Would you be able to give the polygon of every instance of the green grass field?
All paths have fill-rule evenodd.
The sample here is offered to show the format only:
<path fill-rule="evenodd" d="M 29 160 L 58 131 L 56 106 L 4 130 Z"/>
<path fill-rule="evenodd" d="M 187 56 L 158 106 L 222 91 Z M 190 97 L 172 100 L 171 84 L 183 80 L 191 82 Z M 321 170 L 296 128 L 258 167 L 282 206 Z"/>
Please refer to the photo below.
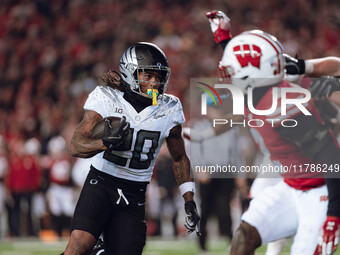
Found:
<path fill-rule="evenodd" d="M 66 242 L 42 242 L 34 240 L 27 240 L 23 241 L 3 242 L 0 243 L 0 255 L 56 255 L 60 254 L 66 246 Z M 144 251 L 143 255 L 193 255 L 200 254 L 197 244 L 194 240 L 169 240 L 149 239 Z M 206 255 L 224 255 L 228 254 L 227 250 L 227 243 L 223 241 L 210 241 L 209 243 L 210 253 L 203 253 Z M 264 255 L 265 247 L 262 247 L 257 250 L 256 255 Z M 289 247 L 287 247 L 285 251 L 281 255 L 289 255 Z M 335 255 L 340 255 L 339 250 Z"/>

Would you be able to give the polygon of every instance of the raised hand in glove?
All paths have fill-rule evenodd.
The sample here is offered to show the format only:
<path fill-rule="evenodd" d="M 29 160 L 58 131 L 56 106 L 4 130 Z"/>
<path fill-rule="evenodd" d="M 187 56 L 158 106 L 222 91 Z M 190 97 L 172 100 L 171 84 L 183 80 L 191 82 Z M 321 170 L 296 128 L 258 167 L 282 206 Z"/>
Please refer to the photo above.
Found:
<path fill-rule="evenodd" d="M 305 73 L 305 61 L 302 59 L 300 59 L 294 58 L 287 54 L 283 54 L 285 62 L 285 67 L 286 73 L 292 75 L 296 75 L 296 74 L 300 75 Z"/>
<path fill-rule="evenodd" d="M 322 228 L 322 235 L 319 236 L 319 242 L 315 252 L 314 255 L 332 255 L 336 250 L 338 245 L 339 235 L 339 229 L 340 219 L 339 217 L 331 216 L 327 216 L 326 220 Z"/>
<path fill-rule="evenodd" d="M 207 11 L 206 16 L 209 20 L 212 32 L 213 32 L 215 42 L 219 44 L 222 41 L 229 39 L 231 39 L 232 36 L 230 32 L 230 20 L 226 14 L 221 11 L 219 11 L 213 10 L 215 11 L 208 12 Z"/>
<path fill-rule="evenodd" d="M 121 120 L 119 125 L 115 127 L 112 127 L 109 119 L 105 119 L 104 135 L 102 138 L 103 144 L 110 150 L 122 144 L 129 133 L 130 123 L 126 121 L 126 117 L 124 116 Z"/>
<path fill-rule="evenodd" d="M 186 215 L 185 222 L 185 226 L 188 230 L 188 234 L 192 233 L 192 232 L 196 231 L 196 233 L 199 237 L 201 235 L 199 225 L 200 217 L 197 211 L 196 203 L 193 201 L 188 201 L 186 202 L 185 203 L 185 211 Z"/>
<path fill-rule="evenodd" d="M 326 98 L 331 96 L 333 92 L 338 91 L 340 91 L 340 85 L 339 78 L 329 77 L 322 77 L 317 79 L 313 79 L 312 83 L 309 90 L 311 91 L 311 96 L 320 99 Z"/>

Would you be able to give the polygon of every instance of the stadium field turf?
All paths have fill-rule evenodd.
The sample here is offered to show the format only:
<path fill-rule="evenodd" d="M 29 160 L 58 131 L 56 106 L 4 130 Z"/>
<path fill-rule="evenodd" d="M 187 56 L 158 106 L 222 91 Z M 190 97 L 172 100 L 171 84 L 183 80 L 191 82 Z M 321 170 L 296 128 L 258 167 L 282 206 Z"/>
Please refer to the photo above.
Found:
<path fill-rule="evenodd" d="M 29 240 L 10 241 L 0 241 L 0 255 L 57 255 L 61 253 L 66 246 L 66 241 L 54 242 L 44 242 L 36 240 Z M 142 255 L 195 255 L 200 254 L 197 244 L 196 240 L 172 240 L 152 239 L 149 239 Z M 207 253 L 203 253 L 206 255 L 217 255 L 228 254 L 227 249 L 228 243 L 222 240 L 217 241 L 209 241 L 208 245 L 211 250 Z M 262 247 L 257 250 L 256 255 L 264 255 L 265 247 Z M 288 246 L 282 255 L 289 255 L 289 248 Z M 335 255 L 340 255 L 340 251 L 336 251 Z"/>

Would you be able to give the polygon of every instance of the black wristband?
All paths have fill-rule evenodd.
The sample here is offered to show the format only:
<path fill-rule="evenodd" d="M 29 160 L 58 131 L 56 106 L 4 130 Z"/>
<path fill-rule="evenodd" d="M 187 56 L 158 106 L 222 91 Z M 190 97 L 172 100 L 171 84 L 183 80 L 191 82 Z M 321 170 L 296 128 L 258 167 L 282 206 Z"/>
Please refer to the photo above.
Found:
<path fill-rule="evenodd" d="M 286 54 L 283 54 L 285 61 L 285 69 L 287 74 L 294 75 L 300 75 L 305 73 L 305 61 L 302 59 L 294 58 Z"/>
<path fill-rule="evenodd" d="M 302 59 L 298 59 L 298 65 L 300 69 L 300 74 L 305 74 L 305 61 Z"/>

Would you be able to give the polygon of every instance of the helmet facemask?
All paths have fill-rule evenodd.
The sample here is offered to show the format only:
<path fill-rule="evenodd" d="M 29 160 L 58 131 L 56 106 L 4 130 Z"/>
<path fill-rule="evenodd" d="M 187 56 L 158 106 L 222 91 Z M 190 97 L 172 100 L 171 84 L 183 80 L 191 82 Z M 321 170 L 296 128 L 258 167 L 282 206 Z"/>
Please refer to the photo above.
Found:
<path fill-rule="evenodd" d="M 161 98 L 166 90 L 170 75 L 170 71 L 171 72 L 169 67 L 156 66 L 142 66 L 137 69 L 134 73 L 135 82 L 137 86 L 134 90 L 134 92 L 135 92 L 142 96 L 152 98 L 153 102 L 153 105 L 156 105 L 155 100 Z M 154 74 L 155 73 L 159 74 L 159 81 L 151 81 L 143 78 L 146 77 L 148 73 Z M 141 86 L 141 82 L 144 83 L 150 83 L 151 85 L 149 89 L 147 89 L 147 93 L 143 93 Z M 139 78 L 142 77 L 142 79 Z"/>

